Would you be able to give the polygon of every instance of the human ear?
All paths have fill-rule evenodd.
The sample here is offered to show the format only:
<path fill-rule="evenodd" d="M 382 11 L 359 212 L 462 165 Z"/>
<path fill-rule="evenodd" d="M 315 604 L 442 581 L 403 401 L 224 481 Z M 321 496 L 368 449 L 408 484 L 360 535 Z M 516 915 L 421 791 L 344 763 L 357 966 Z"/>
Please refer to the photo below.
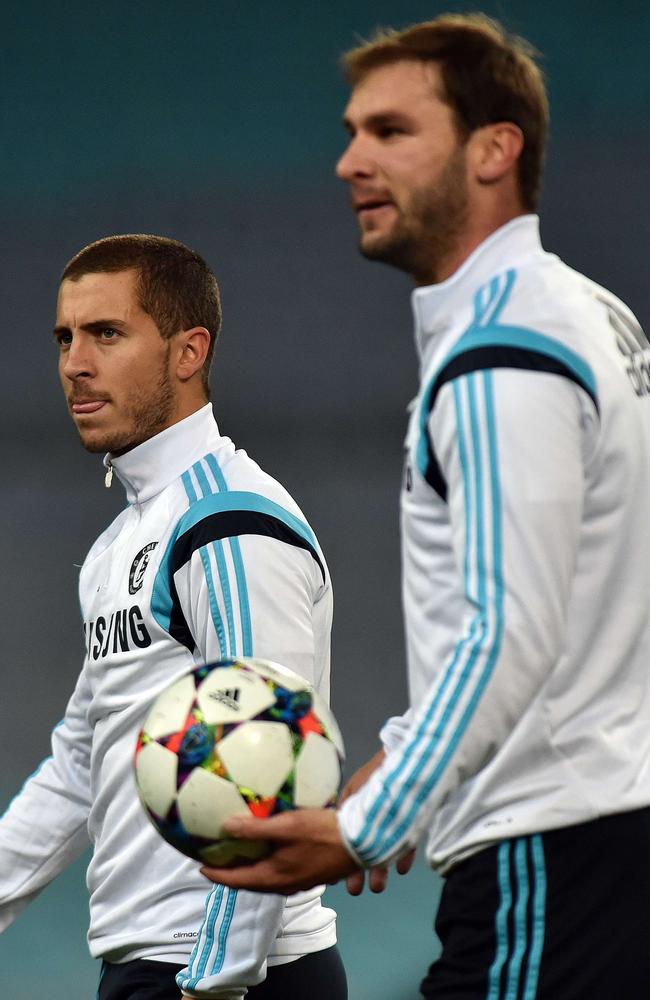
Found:
<path fill-rule="evenodd" d="M 176 368 L 177 374 L 181 381 L 187 381 L 202 368 L 206 360 L 210 344 L 210 332 L 204 327 L 195 327 L 180 334 L 178 346 L 179 350 Z"/>
<path fill-rule="evenodd" d="M 524 146 L 524 138 L 521 129 L 513 123 L 503 122 L 478 128 L 470 140 L 472 147 L 470 152 L 477 181 L 482 184 L 491 184 L 497 182 L 509 171 L 519 158 Z"/>

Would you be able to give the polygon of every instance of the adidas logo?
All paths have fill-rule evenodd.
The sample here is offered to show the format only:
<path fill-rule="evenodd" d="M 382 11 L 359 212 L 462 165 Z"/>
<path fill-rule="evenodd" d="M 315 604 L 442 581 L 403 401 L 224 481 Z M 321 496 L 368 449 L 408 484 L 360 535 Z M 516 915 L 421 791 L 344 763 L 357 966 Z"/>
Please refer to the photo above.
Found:
<path fill-rule="evenodd" d="M 625 371 L 637 397 L 650 395 L 650 345 L 642 329 L 635 320 L 627 315 L 615 305 L 607 300 L 596 296 L 605 305 L 610 323 L 616 335 L 616 343 L 619 350 L 626 360 L 627 366 Z"/>
<path fill-rule="evenodd" d="M 239 698 L 240 700 L 240 689 L 218 690 L 210 692 L 209 697 L 212 699 L 217 701 L 234 711 L 240 711 Z"/>

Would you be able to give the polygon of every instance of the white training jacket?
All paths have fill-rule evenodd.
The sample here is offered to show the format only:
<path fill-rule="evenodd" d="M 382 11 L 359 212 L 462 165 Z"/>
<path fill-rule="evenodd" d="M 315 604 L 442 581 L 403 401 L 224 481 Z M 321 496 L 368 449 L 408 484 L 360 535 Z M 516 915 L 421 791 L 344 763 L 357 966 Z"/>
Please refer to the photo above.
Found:
<path fill-rule="evenodd" d="M 332 946 L 335 942 L 335 912 L 321 906 L 322 888 L 289 897 L 233 891 L 206 881 L 197 865 L 165 843 L 151 825 L 138 800 L 133 775 L 135 740 L 150 704 L 167 684 L 197 664 L 237 654 L 273 659 L 297 671 L 328 697 L 332 592 L 327 566 L 312 530 L 287 492 L 220 433 L 208 405 L 112 462 L 127 491 L 128 506 L 94 544 L 81 571 L 80 590 L 87 654 L 78 684 L 52 740 L 53 754 L 26 783 L 0 822 L 0 929 L 10 923 L 36 894 L 80 854 L 90 841 L 94 848 L 87 879 L 90 892 L 89 944 L 92 955 L 114 962 L 148 958 L 188 965 L 177 978 L 185 996 L 236 998 L 264 978 L 267 966 Z"/>
<path fill-rule="evenodd" d="M 366 866 L 392 860 L 425 837 L 428 862 L 444 872 L 462 858 L 498 840 L 570 825 L 650 805 L 650 346 L 633 315 L 618 299 L 541 249 L 536 216 L 521 216 L 492 234 L 447 281 L 413 292 L 416 337 L 421 363 L 421 387 L 411 412 L 402 500 L 403 590 L 411 706 L 403 717 L 389 720 L 382 733 L 387 757 L 380 769 L 339 811 L 340 829 L 352 853 Z"/>

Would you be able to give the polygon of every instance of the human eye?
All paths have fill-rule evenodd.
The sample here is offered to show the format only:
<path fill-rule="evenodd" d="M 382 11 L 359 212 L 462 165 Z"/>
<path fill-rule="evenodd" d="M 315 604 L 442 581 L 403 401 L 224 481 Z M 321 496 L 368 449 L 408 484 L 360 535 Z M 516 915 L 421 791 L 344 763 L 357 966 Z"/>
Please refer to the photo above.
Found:
<path fill-rule="evenodd" d="M 102 341 L 111 341 L 117 339 L 119 335 L 118 331 L 111 327 L 102 328 L 99 332 L 99 336 Z"/>
<path fill-rule="evenodd" d="M 405 134 L 405 130 L 397 124 L 390 123 L 386 123 L 378 127 L 377 133 L 379 138 L 383 140 L 387 140 L 398 137 Z"/>
<path fill-rule="evenodd" d="M 55 341 L 58 346 L 62 349 L 67 347 L 71 345 L 72 339 L 72 335 L 70 331 L 61 330 L 56 332 L 54 336 Z"/>

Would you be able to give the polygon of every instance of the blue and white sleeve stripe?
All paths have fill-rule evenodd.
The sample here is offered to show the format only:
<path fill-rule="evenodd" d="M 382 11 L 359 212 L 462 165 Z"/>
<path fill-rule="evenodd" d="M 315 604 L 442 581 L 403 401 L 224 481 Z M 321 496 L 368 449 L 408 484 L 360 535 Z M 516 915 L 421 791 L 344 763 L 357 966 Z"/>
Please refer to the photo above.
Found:
<path fill-rule="evenodd" d="M 187 971 L 178 974 L 175 981 L 182 990 L 196 989 L 206 975 L 214 976 L 221 972 L 224 964 L 226 952 L 226 942 L 235 909 L 238 891 L 229 889 L 221 885 L 215 885 L 208 897 L 206 908 L 206 916 L 190 958 Z"/>
<path fill-rule="evenodd" d="M 198 549 L 204 570 L 212 620 L 219 644 L 220 657 L 252 654 L 252 640 L 246 581 L 238 540 L 230 538 L 228 547 L 222 539 L 217 539 Z M 186 971 L 178 975 L 177 982 L 181 989 L 196 989 L 204 977 L 218 975 L 224 966 L 228 936 L 236 905 L 238 892 L 217 884 L 206 900 L 205 916 Z M 227 492 L 227 484 L 214 456 L 208 455 L 204 460 L 196 462 L 190 471 L 184 474 L 183 481 L 190 505 L 217 492 Z M 219 581 L 220 601 L 215 588 L 215 578 Z M 234 577 L 235 587 L 230 585 Z"/>
<path fill-rule="evenodd" d="M 378 864 L 398 854 L 446 771 L 475 714 L 498 658 L 502 640 L 504 603 L 500 484 L 492 370 L 470 373 L 454 381 L 453 386 L 459 457 L 465 506 L 464 573 L 464 593 L 473 614 L 421 712 L 415 732 L 403 748 L 396 764 L 384 777 L 373 801 L 367 804 L 365 821 L 358 835 L 349 839 L 351 846 L 365 865 Z"/>
<path fill-rule="evenodd" d="M 218 639 L 221 656 L 252 655 L 252 636 L 245 570 L 237 536 L 226 539 L 216 539 L 199 550 L 204 568 L 210 600 L 213 622 Z M 195 463 L 183 479 L 190 503 L 228 490 L 227 484 L 213 454 Z M 218 591 L 213 585 L 218 580 Z"/>
<path fill-rule="evenodd" d="M 157 620 L 174 628 L 180 637 L 184 634 L 181 621 L 184 607 L 188 622 L 191 616 L 201 654 L 210 658 L 211 628 L 218 637 L 220 656 L 254 655 L 251 604 L 239 536 L 276 538 L 281 542 L 307 551 L 325 574 L 315 537 L 309 526 L 296 515 L 260 494 L 230 490 L 214 455 L 207 455 L 192 466 L 182 478 L 189 505 L 178 524 L 165 556 L 154 591 Z M 224 991 L 248 969 L 254 978 L 266 960 L 268 944 L 264 935 L 251 934 L 246 901 L 225 886 L 216 886 L 207 898 L 204 920 L 187 968 L 176 979 L 183 991 L 217 994 L 222 985 Z M 274 936 L 282 904 L 281 897 L 265 897 L 255 905 L 269 932 Z M 176 587 L 185 589 L 183 603 Z M 256 565 L 255 572 L 260 574 L 262 567 Z M 197 612 L 197 601 L 202 610 Z"/>

